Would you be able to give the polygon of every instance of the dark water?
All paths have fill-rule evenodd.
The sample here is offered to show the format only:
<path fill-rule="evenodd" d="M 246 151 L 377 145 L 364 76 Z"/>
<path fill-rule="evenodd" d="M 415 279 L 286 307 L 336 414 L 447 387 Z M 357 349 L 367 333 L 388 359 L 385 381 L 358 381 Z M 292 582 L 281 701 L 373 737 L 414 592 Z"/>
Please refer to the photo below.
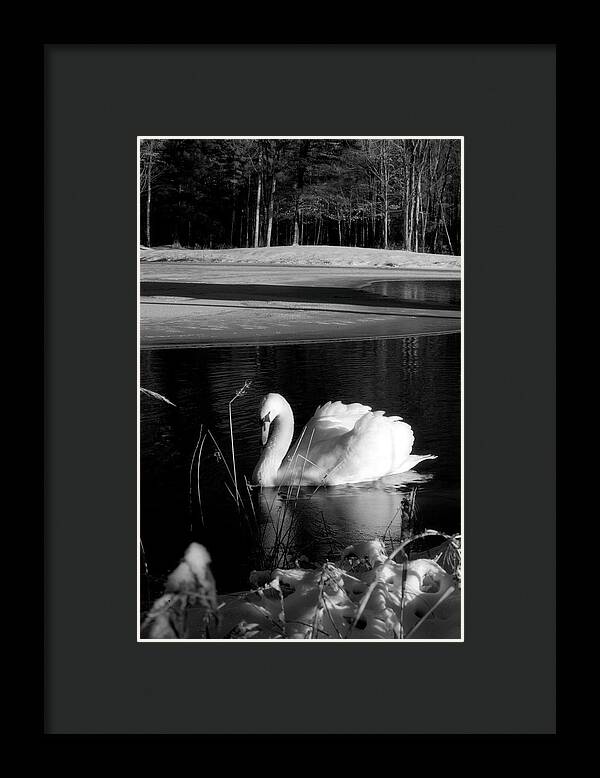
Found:
<path fill-rule="evenodd" d="M 198 299 L 280 301 L 310 303 L 346 304 L 388 307 L 399 301 L 403 307 L 460 310 L 460 282 L 455 280 L 436 280 L 405 281 L 385 280 L 372 282 L 359 289 L 348 287 L 305 286 L 295 285 L 193 283 L 161 281 L 141 281 L 140 292 L 142 296 L 183 297 Z"/>
<path fill-rule="evenodd" d="M 448 310 L 461 310 L 461 293 L 460 280 L 437 280 L 385 280 L 371 282 L 363 287 L 363 291 L 379 297 L 380 296 L 403 302 L 408 307 L 412 305 L 418 305 L 422 307 L 441 308 Z"/>
<path fill-rule="evenodd" d="M 141 537 L 151 578 L 166 574 L 178 561 L 191 539 L 204 543 L 210 551 L 218 587 L 222 593 L 247 588 L 249 571 L 254 567 L 256 539 L 223 486 L 224 467 L 211 443 L 205 443 L 200 464 L 202 515 L 198 507 L 196 465 L 190 494 L 190 467 L 201 424 L 211 429 L 225 457 L 230 458 L 228 403 L 247 378 L 253 380 L 249 391 L 232 404 L 238 479 L 250 478 L 261 448 L 257 412 L 260 398 L 272 390 L 285 395 L 294 411 L 298 433 L 317 407 L 328 400 L 357 401 L 405 418 L 415 433 L 414 453 L 436 453 L 439 459 L 422 463 L 413 472 L 372 485 L 321 488 L 309 499 L 302 489 L 306 511 L 299 517 L 296 538 L 298 551 L 318 561 L 331 551 L 332 536 L 338 546 L 384 533 L 404 497 L 414 488 L 419 526 L 450 532 L 460 531 L 460 334 L 367 341 L 302 345 L 150 350 L 141 352 L 141 386 L 167 396 L 178 408 L 141 395 Z M 256 504 L 258 524 L 265 519 L 264 502 Z"/>

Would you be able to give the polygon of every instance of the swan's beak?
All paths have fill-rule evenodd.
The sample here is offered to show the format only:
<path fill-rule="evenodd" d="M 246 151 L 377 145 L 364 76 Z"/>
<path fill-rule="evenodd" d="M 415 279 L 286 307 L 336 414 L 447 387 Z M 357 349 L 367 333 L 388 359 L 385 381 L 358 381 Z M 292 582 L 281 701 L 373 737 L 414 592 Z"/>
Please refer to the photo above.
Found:
<path fill-rule="evenodd" d="M 270 413 L 268 413 L 260 419 L 261 425 L 261 440 L 263 448 L 266 444 L 268 439 L 270 426 Z"/>

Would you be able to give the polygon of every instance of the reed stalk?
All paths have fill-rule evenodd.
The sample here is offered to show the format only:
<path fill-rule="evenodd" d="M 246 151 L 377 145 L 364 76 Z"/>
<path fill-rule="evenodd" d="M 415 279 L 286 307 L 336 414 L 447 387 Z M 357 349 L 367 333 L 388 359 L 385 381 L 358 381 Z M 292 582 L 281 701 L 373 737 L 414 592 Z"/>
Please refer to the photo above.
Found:
<path fill-rule="evenodd" d="M 148 396 L 161 401 L 165 403 L 174 407 L 178 407 L 175 404 L 163 395 L 157 392 L 140 387 L 140 392 Z"/>
<path fill-rule="evenodd" d="M 241 497 L 238 490 L 234 440 L 232 414 L 232 405 L 235 400 L 244 395 L 252 383 L 252 380 L 246 379 L 243 385 L 236 393 L 230 401 L 228 405 L 229 417 L 229 427 L 232 458 L 233 480 L 234 485 L 236 505 L 239 507 L 241 501 Z"/>

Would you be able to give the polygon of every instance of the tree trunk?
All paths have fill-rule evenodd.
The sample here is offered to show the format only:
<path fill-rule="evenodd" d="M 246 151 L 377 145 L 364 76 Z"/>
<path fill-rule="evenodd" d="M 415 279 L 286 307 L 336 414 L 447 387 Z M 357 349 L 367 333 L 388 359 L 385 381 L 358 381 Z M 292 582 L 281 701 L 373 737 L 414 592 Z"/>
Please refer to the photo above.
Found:
<path fill-rule="evenodd" d="M 416 207 L 416 220 L 415 243 L 415 251 L 418 252 L 419 250 L 419 218 L 420 216 L 422 221 L 422 211 L 421 188 L 421 173 L 420 171 L 417 184 Z"/>
<path fill-rule="evenodd" d="M 446 225 L 443 203 L 447 179 L 448 162 L 450 153 L 450 147 L 449 145 L 442 168 L 443 173 L 442 182 L 438 197 L 439 201 L 439 213 L 448 238 L 448 241 L 452 252 L 452 246 Z M 437 232 L 437 224 L 436 226 L 436 234 Z"/>
<path fill-rule="evenodd" d="M 259 151 L 258 169 L 257 178 L 257 195 L 255 219 L 254 232 L 254 246 L 256 249 L 259 245 L 260 223 L 260 210 L 261 198 L 262 176 L 262 159 L 263 151 L 262 153 L 262 146 Z"/>
<path fill-rule="evenodd" d="M 150 219 L 151 197 L 151 185 L 152 184 L 148 183 L 147 199 L 146 206 L 146 246 L 149 247 L 151 246 Z"/>
<path fill-rule="evenodd" d="M 404 141 L 404 168 L 405 190 L 404 219 L 404 240 L 405 250 L 410 251 L 411 246 L 410 241 L 410 208 L 411 198 L 410 183 L 409 160 L 409 141 Z"/>
<path fill-rule="evenodd" d="M 147 247 L 151 247 L 151 238 L 150 217 L 151 209 L 152 183 L 152 175 L 153 157 L 154 143 L 153 139 L 150 143 L 150 151 L 148 164 L 147 185 L 146 214 L 146 243 Z"/>
<path fill-rule="evenodd" d="M 416 149 L 413 148 L 411 159 L 411 170 L 410 174 L 411 186 L 410 216 L 409 229 L 409 234 L 410 250 L 414 250 L 414 236 L 415 214 L 416 201 L 415 192 L 416 187 L 415 184 L 415 155 Z"/>
<path fill-rule="evenodd" d="M 276 179 L 275 172 L 273 171 L 270 195 L 268 207 L 267 224 L 266 247 L 270 247 L 271 243 L 272 227 L 273 220 L 274 200 L 275 191 L 276 185 Z"/>
<path fill-rule="evenodd" d="M 454 252 L 447 226 L 443 207 L 443 204 L 440 203 L 442 219 L 449 245 L 451 254 L 454 254 Z"/>
<path fill-rule="evenodd" d="M 246 227 L 245 244 L 246 248 L 249 247 L 249 233 L 250 213 L 249 209 L 250 193 L 250 185 L 251 181 L 250 174 L 248 174 L 247 198 L 246 207 Z"/>
<path fill-rule="evenodd" d="M 295 200 L 294 226 L 293 241 L 294 246 L 298 245 L 301 239 L 300 232 L 301 210 L 302 193 L 304 182 L 304 175 L 309 148 L 310 144 L 310 140 L 302 140 L 300 147 L 296 180 L 294 187 L 296 195 Z"/>
<path fill-rule="evenodd" d="M 387 141 L 382 141 L 381 162 L 381 176 L 383 187 L 384 212 L 383 227 L 384 249 L 388 250 L 389 232 L 389 170 L 387 154 L 388 150 L 387 145 Z"/>
<path fill-rule="evenodd" d="M 389 235 L 389 206 L 388 183 L 386 179 L 384 190 L 384 249 L 388 249 Z"/>
<path fill-rule="evenodd" d="M 376 231 L 376 223 L 377 219 L 376 215 L 377 209 L 377 187 L 376 182 L 377 181 L 373 180 L 372 190 L 371 207 L 371 243 L 374 248 L 377 244 Z"/>

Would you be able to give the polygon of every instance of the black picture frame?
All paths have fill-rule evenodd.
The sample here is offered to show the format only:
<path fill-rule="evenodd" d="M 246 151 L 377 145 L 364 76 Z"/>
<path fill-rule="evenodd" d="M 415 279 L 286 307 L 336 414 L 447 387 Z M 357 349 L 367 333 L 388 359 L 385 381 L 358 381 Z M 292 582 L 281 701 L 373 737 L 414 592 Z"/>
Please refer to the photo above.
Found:
<path fill-rule="evenodd" d="M 45 44 L 45 506 L 45 734 L 290 735 L 554 734 L 556 726 L 555 643 L 555 192 L 556 47 L 552 45 L 243 45 L 239 44 L 155 45 Z M 137 320 L 136 143 L 139 135 L 464 135 L 465 230 L 464 265 L 465 421 L 465 643 L 291 646 L 248 645 L 242 653 L 224 644 L 139 644 L 136 639 Z M 526 579 L 533 563 L 540 568 L 535 587 Z M 258 96 L 253 83 L 270 83 L 268 93 Z"/>

